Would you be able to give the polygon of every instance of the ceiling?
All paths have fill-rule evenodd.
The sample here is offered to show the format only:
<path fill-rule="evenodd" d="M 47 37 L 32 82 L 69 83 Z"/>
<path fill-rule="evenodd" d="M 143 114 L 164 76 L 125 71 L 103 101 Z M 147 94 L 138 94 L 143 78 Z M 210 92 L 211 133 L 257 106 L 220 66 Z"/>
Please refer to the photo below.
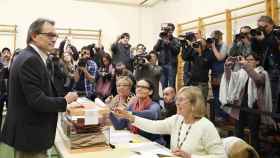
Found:
<path fill-rule="evenodd" d="M 135 6 L 142 7 L 149 7 L 153 6 L 159 2 L 160 1 L 162 0 L 76 0 L 79 1 L 86 1 L 91 2 L 106 3 L 110 4 L 123 5 Z"/>

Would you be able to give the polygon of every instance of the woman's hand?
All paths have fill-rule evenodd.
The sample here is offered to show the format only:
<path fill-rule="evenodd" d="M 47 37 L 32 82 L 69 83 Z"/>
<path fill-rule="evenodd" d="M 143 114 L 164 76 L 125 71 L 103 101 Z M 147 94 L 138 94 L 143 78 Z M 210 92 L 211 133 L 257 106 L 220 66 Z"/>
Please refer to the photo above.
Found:
<path fill-rule="evenodd" d="M 131 113 L 126 110 L 119 108 L 115 108 L 113 111 L 114 114 L 118 117 L 127 119 L 131 122 L 134 122 L 135 118 Z"/>
<path fill-rule="evenodd" d="M 191 158 L 191 154 L 188 153 L 180 149 L 175 149 L 171 151 L 173 152 L 172 153 L 177 156 L 184 158 Z"/>

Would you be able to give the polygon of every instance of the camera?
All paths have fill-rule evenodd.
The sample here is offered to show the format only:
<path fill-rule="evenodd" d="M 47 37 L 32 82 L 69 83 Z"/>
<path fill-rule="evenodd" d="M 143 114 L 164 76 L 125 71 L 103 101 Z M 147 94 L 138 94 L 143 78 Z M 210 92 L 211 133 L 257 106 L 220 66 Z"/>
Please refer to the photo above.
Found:
<path fill-rule="evenodd" d="M 230 61 L 234 63 L 238 62 L 242 60 L 242 57 L 240 56 L 231 56 L 230 58 L 229 56 L 229 61 Z"/>
<path fill-rule="evenodd" d="M 212 44 L 214 42 L 214 38 L 207 38 L 206 41 L 207 44 Z"/>
<path fill-rule="evenodd" d="M 79 61 L 77 65 L 79 66 L 77 67 L 86 67 L 87 59 L 85 59 L 81 58 L 80 60 L 79 58 Z"/>
<path fill-rule="evenodd" d="M 105 80 L 111 80 L 111 76 L 112 77 L 110 73 L 107 72 L 105 68 L 101 68 L 100 72 L 99 73 L 100 77 L 101 77 Z"/>
<path fill-rule="evenodd" d="M 201 42 L 199 41 L 194 41 L 196 42 L 192 42 L 192 48 L 199 48 L 201 44 Z"/>
<path fill-rule="evenodd" d="M 264 32 L 264 28 L 260 27 L 259 27 L 255 29 L 251 29 L 250 33 L 253 37 L 262 35 L 262 32 Z"/>
<path fill-rule="evenodd" d="M 195 33 L 193 32 L 186 32 L 185 34 L 181 35 L 178 36 L 178 38 L 180 41 L 181 46 L 188 46 L 189 44 L 187 41 L 193 42 L 196 41 Z"/>
<path fill-rule="evenodd" d="M 235 35 L 235 39 L 233 40 L 237 41 L 240 41 L 245 38 L 246 38 L 246 35 L 248 34 L 244 33 L 240 33 Z"/>
<path fill-rule="evenodd" d="M 275 26 L 273 29 L 272 33 L 276 36 L 277 39 L 280 39 L 280 26 Z"/>
<path fill-rule="evenodd" d="M 134 66 L 145 64 L 148 59 L 149 61 L 151 57 L 149 56 L 151 55 L 141 54 L 140 55 L 136 55 L 134 58 L 133 63 Z"/>
<path fill-rule="evenodd" d="M 168 33 L 171 31 L 173 31 L 172 27 L 170 23 L 165 23 L 161 24 L 161 31 L 159 35 L 160 38 L 164 38 L 167 37 Z"/>

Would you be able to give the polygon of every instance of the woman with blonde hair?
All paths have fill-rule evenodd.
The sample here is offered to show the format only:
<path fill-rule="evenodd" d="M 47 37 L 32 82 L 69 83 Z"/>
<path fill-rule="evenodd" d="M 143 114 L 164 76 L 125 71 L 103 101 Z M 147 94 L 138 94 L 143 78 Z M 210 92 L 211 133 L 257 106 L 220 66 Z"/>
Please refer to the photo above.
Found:
<path fill-rule="evenodd" d="M 225 152 L 222 141 L 215 127 L 205 116 L 206 111 L 204 98 L 201 91 L 198 87 L 190 86 L 181 88 L 177 94 L 176 98 L 177 114 L 163 120 L 150 120 L 137 116 L 133 115 L 125 110 L 120 109 L 116 109 L 114 113 L 119 117 L 125 118 L 129 120 L 133 125 L 140 129 L 150 133 L 159 134 L 167 134 L 171 135 L 171 139 L 170 146 L 172 151 L 174 155 L 179 156 L 185 158 L 226 158 Z"/>
<path fill-rule="evenodd" d="M 133 81 L 127 76 L 121 76 L 120 78 L 119 76 L 116 82 L 117 91 L 117 95 L 113 97 L 113 96 L 108 97 L 105 101 L 110 107 L 111 108 L 119 108 L 126 109 L 128 108 L 128 104 L 130 100 L 134 95 L 131 91 L 132 85 L 133 85 Z"/>

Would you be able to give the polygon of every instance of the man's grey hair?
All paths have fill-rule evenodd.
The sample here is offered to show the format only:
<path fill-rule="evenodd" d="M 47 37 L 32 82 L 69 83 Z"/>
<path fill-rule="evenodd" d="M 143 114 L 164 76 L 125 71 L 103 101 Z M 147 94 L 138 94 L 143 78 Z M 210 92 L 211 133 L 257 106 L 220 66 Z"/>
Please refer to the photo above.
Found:
<path fill-rule="evenodd" d="M 39 18 L 33 22 L 30 26 L 28 30 L 26 44 L 27 42 L 27 46 L 32 40 L 32 37 L 31 39 L 32 33 L 40 34 L 39 33 L 41 32 L 42 26 L 46 23 L 48 23 L 52 25 L 55 25 L 55 22 L 51 20 L 42 18 Z"/>

